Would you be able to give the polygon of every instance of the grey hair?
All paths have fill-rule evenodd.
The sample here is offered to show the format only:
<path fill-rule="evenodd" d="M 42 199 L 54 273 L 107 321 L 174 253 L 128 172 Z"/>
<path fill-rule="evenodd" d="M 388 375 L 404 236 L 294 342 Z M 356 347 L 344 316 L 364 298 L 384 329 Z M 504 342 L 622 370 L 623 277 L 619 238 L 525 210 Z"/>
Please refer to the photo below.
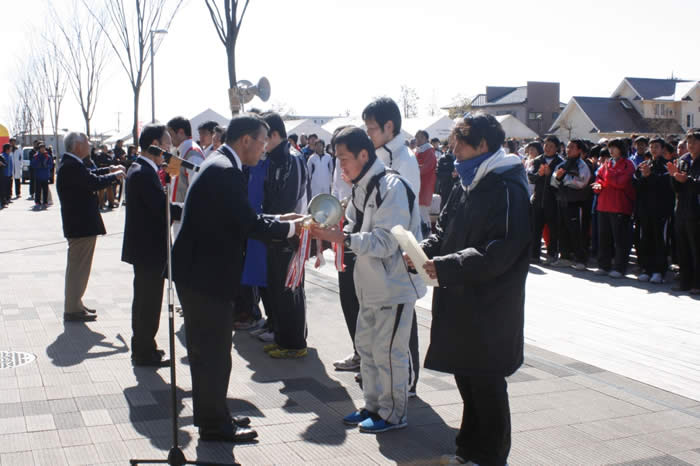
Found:
<path fill-rule="evenodd" d="M 83 133 L 79 132 L 69 132 L 64 139 L 64 146 L 66 151 L 72 153 L 75 147 L 76 143 L 80 142 L 84 139 L 87 140 L 87 136 Z"/>

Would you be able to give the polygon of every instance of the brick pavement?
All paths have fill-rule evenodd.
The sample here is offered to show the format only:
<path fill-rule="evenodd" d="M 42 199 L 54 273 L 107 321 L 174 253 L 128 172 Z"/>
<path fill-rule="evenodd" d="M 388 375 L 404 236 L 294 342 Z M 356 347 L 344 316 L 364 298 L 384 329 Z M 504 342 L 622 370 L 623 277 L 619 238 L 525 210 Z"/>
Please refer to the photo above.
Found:
<path fill-rule="evenodd" d="M 168 370 L 132 369 L 129 358 L 131 269 L 119 261 L 123 215 L 116 211 L 103 215 L 110 235 L 99 238 L 86 303 L 99 309 L 99 321 L 89 324 L 61 323 L 65 249 L 57 206 L 45 212 L 29 212 L 31 203 L 20 199 L 0 215 L 0 350 L 24 351 L 37 355 L 37 360 L 16 369 L 0 369 L 0 465 L 125 464 L 131 457 L 165 457 L 169 446 Z M 310 356 L 302 360 L 274 361 L 262 353 L 261 344 L 244 332 L 234 333 L 234 361 L 229 396 L 232 411 L 251 416 L 260 436 L 257 445 L 239 445 L 199 442 L 192 421 L 189 372 L 184 356 L 182 319 L 176 320 L 180 442 L 190 459 L 230 461 L 234 458 L 242 464 L 435 464 L 440 455 L 453 451 L 453 439 L 461 417 L 461 401 L 451 376 L 422 369 L 417 398 L 409 403 L 409 428 L 376 436 L 361 434 L 340 424 L 340 417 L 361 404 L 361 394 L 350 373 L 333 372 L 331 363 L 352 350 L 337 298 L 337 286 L 328 274 L 310 271 L 307 282 Z M 673 465 L 700 464 L 700 401 L 635 381 L 590 363 L 527 344 L 525 365 L 509 381 L 514 442 L 509 464 L 626 464 Z M 429 311 L 422 307 L 419 311 L 421 349 L 424 354 L 428 341 Z M 543 299 L 542 274 L 532 274 L 528 286 L 529 299 Z M 164 312 L 158 339 L 161 347 L 167 348 L 167 320 Z M 611 289 L 597 289 L 605 298 Z"/>

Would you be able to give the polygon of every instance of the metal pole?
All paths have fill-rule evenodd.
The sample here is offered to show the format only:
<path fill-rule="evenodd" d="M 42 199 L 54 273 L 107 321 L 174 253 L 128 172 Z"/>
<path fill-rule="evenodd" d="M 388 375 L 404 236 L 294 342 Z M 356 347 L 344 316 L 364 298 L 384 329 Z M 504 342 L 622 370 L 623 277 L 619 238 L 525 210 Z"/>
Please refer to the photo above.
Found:
<path fill-rule="evenodd" d="M 150 48 L 151 64 L 151 86 L 152 114 L 152 118 L 151 122 L 155 124 L 155 111 L 154 78 L 154 45 L 153 41 L 154 31 L 151 30 L 150 33 L 151 44 Z"/>

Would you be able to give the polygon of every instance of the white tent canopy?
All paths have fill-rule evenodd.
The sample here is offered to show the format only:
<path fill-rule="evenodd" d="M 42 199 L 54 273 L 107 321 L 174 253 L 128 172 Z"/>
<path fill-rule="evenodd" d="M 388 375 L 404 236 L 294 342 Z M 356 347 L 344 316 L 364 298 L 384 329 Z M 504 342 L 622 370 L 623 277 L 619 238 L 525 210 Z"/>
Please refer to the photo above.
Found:
<path fill-rule="evenodd" d="M 441 141 L 447 139 L 451 131 L 455 124 L 447 115 L 437 115 L 435 116 L 405 119 L 404 118 L 402 125 L 402 130 L 406 131 L 412 139 L 419 130 L 424 130 L 428 132 L 430 140 L 431 139 L 437 136 Z"/>
<path fill-rule="evenodd" d="M 192 135 L 194 140 L 198 140 L 199 138 L 197 130 L 198 126 L 207 121 L 215 121 L 221 126 L 225 128 L 229 125 L 230 118 L 224 116 L 218 113 L 210 108 L 207 109 L 195 116 L 190 118 L 190 122 L 192 130 Z"/>
<path fill-rule="evenodd" d="M 336 118 L 330 121 L 323 125 L 324 129 L 332 134 L 335 129 L 341 126 L 355 126 L 360 128 L 366 131 L 366 126 L 361 118 L 351 117 L 344 117 L 340 118 Z M 405 139 L 410 139 L 414 136 L 405 129 L 403 122 L 402 123 L 402 129 L 400 135 Z"/>
<path fill-rule="evenodd" d="M 502 115 L 494 117 L 499 121 L 505 132 L 507 138 L 526 139 L 534 139 L 538 138 L 538 134 L 536 133 L 515 117 L 512 115 Z"/>
<path fill-rule="evenodd" d="M 301 120 L 288 120 L 284 121 L 286 130 L 288 135 L 294 133 L 300 136 L 302 134 L 316 134 L 319 138 L 324 140 L 326 144 L 329 144 L 332 133 L 320 126 L 316 124 L 310 119 L 303 119 Z"/>

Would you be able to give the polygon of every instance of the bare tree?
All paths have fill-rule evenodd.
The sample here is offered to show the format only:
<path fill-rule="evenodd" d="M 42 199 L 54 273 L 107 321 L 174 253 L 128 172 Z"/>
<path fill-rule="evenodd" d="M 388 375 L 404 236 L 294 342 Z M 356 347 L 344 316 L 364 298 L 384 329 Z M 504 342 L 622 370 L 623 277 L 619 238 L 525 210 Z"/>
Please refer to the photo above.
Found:
<path fill-rule="evenodd" d="M 238 35 L 250 0 L 245 0 L 241 10 L 240 16 L 238 16 L 239 7 L 243 0 L 223 0 L 223 17 L 221 10 L 216 0 L 204 0 L 208 9 L 213 23 L 218 36 L 225 48 L 227 56 L 228 71 L 229 79 L 229 98 L 231 107 L 232 115 L 237 114 L 240 110 L 240 102 L 236 90 L 237 86 L 235 49 Z"/>
<path fill-rule="evenodd" d="M 560 123 L 560 127 L 568 132 L 568 136 L 567 140 L 571 140 L 572 134 L 572 133 L 575 128 L 574 124 L 568 118 L 564 120 Z"/>
<path fill-rule="evenodd" d="M 404 118 L 412 118 L 417 116 L 417 103 L 419 99 L 416 90 L 405 85 L 402 85 L 399 100 L 399 104 L 403 112 Z"/>
<path fill-rule="evenodd" d="M 46 28 L 47 34 L 43 36 L 46 47 L 42 50 L 38 60 L 38 67 L 43 78 L 39 83 L 42 87 L 42 94 L 46 99 L 51 127 L 53 132 L 56 153 L 59 154 L 60 150 L 58 136 L 60 109 L 66 92 L 67 83 L 63 73 L 63 69 L 61 57 L 55 31 L 51 25 Z"/>
<path fill-rule="evenodd" d="M 61 65 L 66 74 L 68 82 L 74 95 L 80 106 L 85 125 L 86 134 L 90 135 L 91 121 L 95 111 L 98 99 L 101 75 L 106 65 L 108 56 L 101 23 L 91 14 L 84 14 L 84 10 L 74 0 L 65 19 L 61 19 L 54 9 L 53 17 L 60 34 L 61 49 L 60 51 Z M 99 18 L 104 16 L 101 12 L 94 10 L 95 15 Z"/>
<path fill-rule="evenodd" d="M 106 14 L 102 17 L 97 14 L 97 9 L 86 0 L 81 1 L 98 23 L 105 34 L 109 43 L 117 56 L 122 67 L 127 74 L 133 91 L 134 115 L 134 121 L 132 131 L 134 141 L 138 141 L 139 117 L 139 102 L 141 89 L 151 65 L 147 58 L 148 42 L 151 31 L 162 29 L 168 29 L 184 0 L 133 0 L 134 6 L 133 10 L 125 5 L 126 0 L 102 0 Z M 175 4 L 174 8 L 170 9 L 165 6 Z"/>
<path fill-rule="evenodd" d="M 457 95 L 452 101 L 457 105 L 450 107 L 448 113 L 450 118 L 452 119 L 460 117 L 471 110 L 471 103 L 472 99 L 461 95 Z"/>

